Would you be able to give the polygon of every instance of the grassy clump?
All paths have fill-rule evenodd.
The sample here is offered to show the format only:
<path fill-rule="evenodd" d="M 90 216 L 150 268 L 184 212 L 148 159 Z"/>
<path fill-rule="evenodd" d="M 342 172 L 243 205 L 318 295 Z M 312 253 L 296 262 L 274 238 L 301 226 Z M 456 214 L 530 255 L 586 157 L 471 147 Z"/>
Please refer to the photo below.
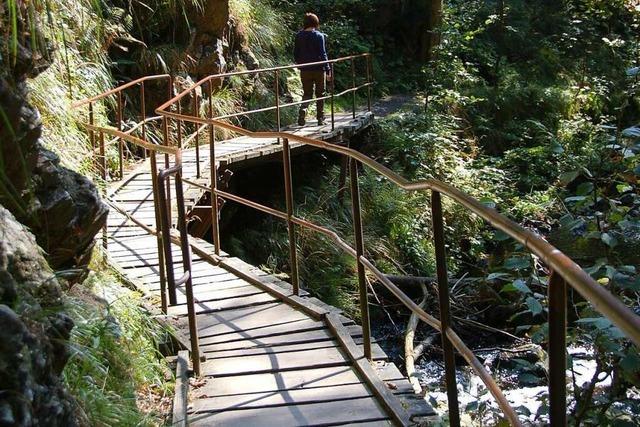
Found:
<path fill-rule="evenodd" d="M 51 64 L 44 72 L 29 81 L 30 95 L 30 103 L 39 110 L 43 125 L 43 133 L 42 140 L 45 146 L 60 156 L 64 165 L 82 173 L 89 174 L 93 171 L 89 138 L 79 123 L 88 121 L 88 112 L 86 108 L 72 109 L 72 103 L 108 90 L 113 85 L 107 57 L 102 48 L 105 44 L 108 37 L 110 25 L 103 15 L 99 3 L 91 0 L 71 0 L 64 2 L 46 2 L 46 9 L 40 18 L 40 31 L 52 45 Z M 107 105 L 96 104 L 94 114 L 96 123 L 107 123 Z"/>
<path fill-rule="evenodd" d="M 67 310 L 75 322 L 71 340 L 71 358 L 63 373 L 64 383 L 77 401 L 83 418 L 91 425 L 101 426 L 112 425 L 130 426 L 137 425 L 163 425 L 166 414 L 170 409 L 173 384 L 167 380 L 171 375 L 168 365 L 158 350 L 158 345 L 165 341 L 168 331 L 155 322 L 140 305 L 141 295 L 121 287 L 116 278 L 107 272 L 98 272 L 91 275 L 84 284 L 73 289 L 67 299 Z"/>

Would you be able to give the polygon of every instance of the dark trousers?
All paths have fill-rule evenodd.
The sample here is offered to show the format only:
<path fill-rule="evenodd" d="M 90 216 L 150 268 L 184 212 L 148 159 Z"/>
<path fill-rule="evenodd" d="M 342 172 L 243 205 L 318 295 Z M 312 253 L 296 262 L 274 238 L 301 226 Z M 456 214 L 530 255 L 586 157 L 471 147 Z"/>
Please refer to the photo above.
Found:
<path fill-rule="evenodd" d="M 300 72 L 303 89 L 303 100 L 311 100 L 314 96 L 314 88 L 315 90 L 315 97 L 318 98 L 324 96 L 325 86 L 326 86 L 325 79 L 325 71 L 315 71 L 301 70 Z M 316 104 L 317 106 L 317 118 L 320 119 L 324 118 L 324 100 L 318 100 Z M 304 116 L 310 103 L 305 103 L 300 105 L 300 114 Z"/>

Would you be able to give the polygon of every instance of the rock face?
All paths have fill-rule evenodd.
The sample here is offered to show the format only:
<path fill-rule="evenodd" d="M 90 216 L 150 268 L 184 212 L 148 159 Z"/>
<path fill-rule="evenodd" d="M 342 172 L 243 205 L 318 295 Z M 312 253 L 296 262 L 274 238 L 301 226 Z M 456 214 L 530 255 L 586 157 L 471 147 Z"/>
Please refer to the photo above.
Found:
<path fill-rule="evenodd" d="M 202 4 L 202 8 L 195 8 L 192 21 L 196 27 L 196 31 L 200 33 L 207 33 L 218 39 L 225 39 L 229 17 L 229 0 L 205 0 Z"/>
<path fill-rule="evenodd" d="M 59 376 L 68 359 L 67 342 L 74 322 L 65 315 L 56 311 L 60 308 L 62 294 L 59 283 L 46 261 L 34 237 L 7 210 L 0 206 L 0 326 L 0 387 L 2 391 L 0 398 L 0 426 L 73 426 L 77 424 L 74 414 L 74 403 L 61 384 Z"/>
<path fill-rule="evenodd" d="M 25 34 L 23 40 L 19 39 L 15 54 L 7 49 L 9 45 L 8 35 L 0 30 L 0 110 L 3 114 L 0 124 L 0 203 L 12 212 L 18 221 L 28 226 L 36 237 L 37 241 L 44 250 L 52 268 L 57 270 L 81 267 L 86 264 L 93 245 L 93 238 L 106 220 L 108 208 L 100 199 L 96 189 L 88 179 L 60 165 L 58 157 L 44 148 L 40 142 L 42 124 L 37 110 L 27 102 L 26 78 L 35 76 L 48 67 L 47 52 L 34 52 L 23 46 L 30 46 L 30 37 L 38 37 L 23 31 L 30 26 L 18 19 L 18 34 Z M 47 46 L 43 43 L 37 46 Z"/>

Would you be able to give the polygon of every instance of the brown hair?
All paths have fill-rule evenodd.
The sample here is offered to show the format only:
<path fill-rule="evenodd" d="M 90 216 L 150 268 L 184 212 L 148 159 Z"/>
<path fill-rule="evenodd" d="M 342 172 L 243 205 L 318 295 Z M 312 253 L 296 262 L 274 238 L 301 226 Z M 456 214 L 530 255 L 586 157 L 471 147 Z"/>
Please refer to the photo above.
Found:
<path fill-rule="evenodd" d="M 319 18 L 315 14 L 311 13 L 306 13 L 303 20 L 303 25 L 305 29 L 308 28 L 318 28 L 320 24 Z"/>

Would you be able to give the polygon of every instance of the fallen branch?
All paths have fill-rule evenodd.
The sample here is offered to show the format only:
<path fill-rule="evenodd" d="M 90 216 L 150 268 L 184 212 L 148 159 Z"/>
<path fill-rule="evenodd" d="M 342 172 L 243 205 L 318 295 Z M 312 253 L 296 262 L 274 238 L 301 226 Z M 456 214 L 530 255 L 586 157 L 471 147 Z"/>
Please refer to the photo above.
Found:
<path fill-rule="evenodd" d="M 412 313 L 408 322 L 405 334 L 405 365 L 408 378 L 416 393 L 422 393 L 422 388 L 415 374 L 415 360 L 417 359 L 414 344 L 415 333 L 420 320 L 418 316 L 414 313 Z M 422 308 L 426 305 L 428 294 L 426 286 L 423 282 L 421 285 L 423 293 L 423 298 L 418 305 Z"/>

